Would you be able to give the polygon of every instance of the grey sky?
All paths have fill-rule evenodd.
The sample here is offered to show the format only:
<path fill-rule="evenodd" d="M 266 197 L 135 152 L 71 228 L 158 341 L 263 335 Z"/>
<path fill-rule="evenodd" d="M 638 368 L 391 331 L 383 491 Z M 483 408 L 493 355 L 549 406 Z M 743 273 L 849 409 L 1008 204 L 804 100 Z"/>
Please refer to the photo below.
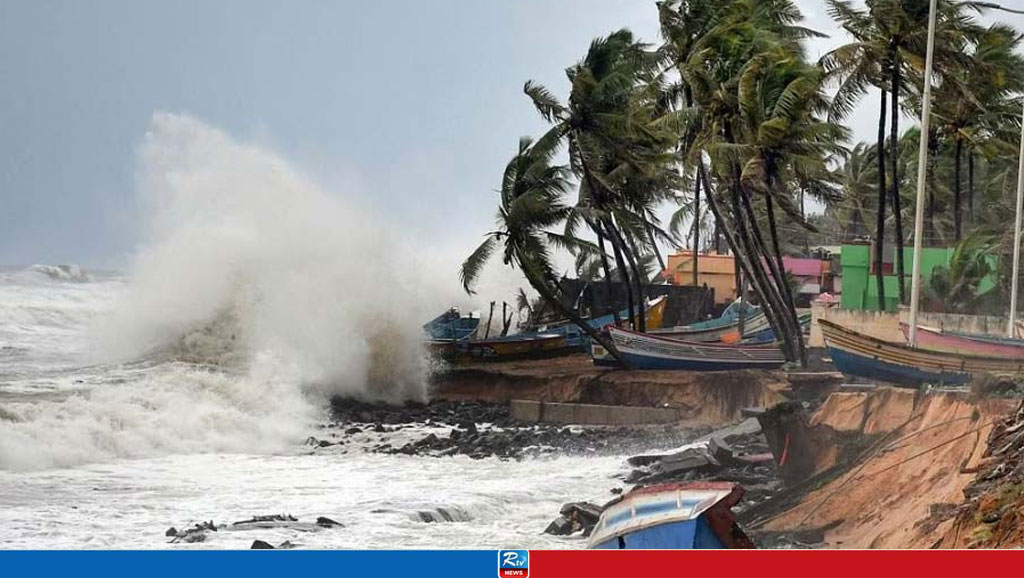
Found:
<path fill-rule="evenodd" d="M 0 1 L 0 263 L 75 262 L 93 266 L 118 266 L 135 245 L 133 153 L 154 111 L 187 112 L 238 137 L 267 143 L 329 189 L 351 193 L 423 238 L 450 243 L 457 236 L 473 243 L 492 221 L 495 185 L 519 135 L 540 133 L 544 126 L 520 91 L 524 81 L 533 77 L 562 95 L 565 89 L 564 69 L 580 58 L 592 38 L 626 26 L 647 41 L 658 40 L 654 0 L 472 0 L 287 2 L 221 1 Z M 820 0 L 800 0 L 811 27 L 835 34 Z M 867 103 L 850 121 L 858 138 L 872 138 L 874 115 Z M 810 46 L 812 58 L 843 39 L 839 36 Z"/>

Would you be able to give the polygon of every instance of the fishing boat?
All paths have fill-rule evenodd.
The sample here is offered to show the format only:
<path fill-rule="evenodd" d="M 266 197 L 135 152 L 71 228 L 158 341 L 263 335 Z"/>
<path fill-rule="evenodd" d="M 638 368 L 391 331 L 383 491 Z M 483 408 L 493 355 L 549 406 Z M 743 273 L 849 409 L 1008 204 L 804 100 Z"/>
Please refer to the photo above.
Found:
<path fill-rule="evenodd" d="M 471 314 L 467 316 L 461 315 L 458 308 L 452 308 L 429 322 L 423 325 L 427 341 L 460 341 L 470 339 L 476 332 L 480 323 L 480 318 Z"/>
<path fill-rule="evenodd" d="M 583 351 L 589 351 L 590 343 L 589 337 L 582 329 L 572 322 L 561 322 L 556 325 L 540 327 L 534 334 L 561 334 L 566 336 L 566 346 L 578 348 Z M 663 322 L 667 301 L 667 296 L 660 296 L 647 303 L 645 311 L 645 322 L 649 330 L 660 328 Z M 587 320 L 587 325 L 599 331 L 614 323 L 615 317 L 612 313 Z M 629 309 L 624 309 L 619 313 L 619 318 L 625 320 L 629 318 Z"/>
<path fill-rule="evenodd" d="M 731 508 L 739 502 L 744 493 L 742 486 L 729 482 L 689 482 L 664 484 L 634 489 L 605 507 L 589 539 L 588 549 L 749 549 L 755 547 L 736 522 Z"/>
<path fill-rule="evenodd" d="M 956 353 L 963 353 L 986 356 L 1005 356 L 1015 358 L 1024 358 L 1024 340 L 942 330 L 942 329 L 918 325 L 917 338 L 919 344 L 931 349 Z M 900 329 L 909 340 L 909 324 L 900 322 Z"/>
<path fill-rule="evenodd" d="M 858 333 L 828 320 L 819 319 L 826 347 L 835 366 L 845 374 L 902 385 L 915 386 L 924 383 L 955 385 L 966 384 L 975 374 L 1016 375 L 1024 372 L 1024 359 L 1004 356 L 987 356 L 961 352 L 948 352 L 887 341 Z"/>
<path fill-rule="evenodd" d="M 759 328 L 760 324 L 751 329 L 745 328 L 741 343 L 769 343 L 777 341 L 774 330 L 770 326 Z M 806 335 L 809 333 L 812 316 L 810 312 L 805 312 L 798 315 L 798 321 L 802 333 Z M 767 325 L 767 319 L 763 322 Z"/>
<path fill-rule="evenodd" d="M 743 311 L 745 319 L 744 328 L 744 334 L 761 331 L 769 327 L 767 319 L 759 308 L 751 305 L 740 300 L 736 300 L 717 318 L 688 325 L 660 329 L 648 327 L 648 332 L 662 336 L 680 339 L 692 342 L 713 342 L 722 341 L 726 336 L 736 334 L 738 339 L 740 311 Z"/>
<path fill-rule="evenodd" d="M 609 326 L 608 332 L 617 349 L 631 367 L 638 369 L 673 370 L 718 371 L 749 369 L 771 369 L 780 367 L 786 360 L 780 348 L 775 344 L 733 345 L 688 342 Z M 618 365 L 618 361 L 602 346 L 594 343 L 592 355 L 595 365 L 604 366 Z"/>
<path fill-rule="evenodd" d="M 458 344 L 458 355 L 478 360 L 503 360 L 546 357 L 560 354 L 566 351 L 566 336 L 558 334 L 520 334 L 516 335 L 469 341 Z"/>

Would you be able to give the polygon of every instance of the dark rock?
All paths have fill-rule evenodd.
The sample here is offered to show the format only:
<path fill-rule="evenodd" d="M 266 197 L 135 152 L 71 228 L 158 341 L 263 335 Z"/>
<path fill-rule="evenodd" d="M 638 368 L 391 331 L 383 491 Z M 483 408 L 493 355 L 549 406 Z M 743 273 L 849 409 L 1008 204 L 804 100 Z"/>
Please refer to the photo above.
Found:
<path fill-rule="evenodd" d="M 324 527 L 344 527 L 344 525 L 332 519 L 325 517 L 318 517 L 316 520 L 316 525 Z"/>
<path fill-rule="evenodd" d="M 350 427 L 343 432 L 347 435 L 352 435 L 357 434 L 362 432 L 362 429 L 358 427 Z"/>
<path fill-rule="evenodd" d="M 466 521 L 470 520 L 470 516 L 460 509 L 456 507 L 440 507 L 435 509 L 419 511 L 416 513 L 420 521 L 428 523 L 443 522 L 449 522 Z"/>
<path fill-rule="evenodd" d="M 791 537 L 796 540 L 805 544 L 819 544 L 824 542 L 825 538 L 823 528 L 814 528 L 797 531 L 791 533 Z"/>
<path fill-rule="evenodd" d="M 176 536 L 178 534 L 178 530 L 174 527 L 170 527 L 165 533 L 165 536 L 170 537 Z"/>
<path fill-rule="evenodd" d="M 286 540 L 277 546 L 277 549 L 292 549 L 296 547 L 296 545 Z"/>
<path fill-rule="evenodd" d="M 276 549 L 273 545 L 261 540 L 254 540 L 249 549 Z"/>
<path fill-rule="evenodd" d="M 987 524 L 992 524 L 1000 520 L 1001 514 L 998 512 L 993 512 L 984 516 L 981 521 Z"/>
<path fill-rule="evenodd" d="M 601 507 L 588 502 L 571 502 L 563 505 L 560 510 L 561 517 L 568 519 L 572 524 L 573 530 L 582 529 L 585 536 L 588 536 L 598 521 L 602 511 Z"/>
<path fill-rule="evenodd" d="M 544 531 L 544 533 L 561 536 L 565 536 L 570 535 L 573 531 L 573 525 L 571 521 L 564 516 L 560 516 L 552 521 Z"/>
<path fill-rule="evenodd" d="M 254 516 L 250 519 L 234 522 L 233 521 L 232 526 L 262 522 L 296 522 L 299 520 L 291 515 L 279 514 L 272 515 L 264 515 Z"/>
<path fill-rule="evenodd" d="M 376 423 L 374 427 L 374 431 L 378 433 L 384 433 L 388 431 L 388 430 L 383 427 L 380 423 Z"/>

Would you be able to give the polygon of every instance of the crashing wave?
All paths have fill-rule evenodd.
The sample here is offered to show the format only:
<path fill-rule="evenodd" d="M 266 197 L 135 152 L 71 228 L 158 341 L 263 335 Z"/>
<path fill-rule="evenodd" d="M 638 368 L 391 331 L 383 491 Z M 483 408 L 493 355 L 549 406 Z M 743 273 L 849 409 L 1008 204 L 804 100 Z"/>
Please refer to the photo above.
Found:
<path fill-rule="evenodd" d="M 29 270 L 43 275 L 53 280 L 71 282 L 88 282 L 93 281 L 93 277 L 81 269 L 79 266 L 71 264 L 65 265 L 48 265 L 38 264 L 29 267 Z"/>

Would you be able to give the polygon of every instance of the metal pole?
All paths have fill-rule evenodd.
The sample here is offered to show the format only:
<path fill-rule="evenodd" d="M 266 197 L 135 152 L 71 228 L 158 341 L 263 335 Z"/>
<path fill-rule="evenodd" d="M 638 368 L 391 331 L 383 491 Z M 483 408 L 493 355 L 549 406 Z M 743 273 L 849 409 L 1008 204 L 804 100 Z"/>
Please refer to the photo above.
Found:
<path fill-rule="evenodd" d="M 916 345 L 917 329 L 917 320 L 920 297 L 920 271 L 923 240 L 922 236 L 927 168 L 927 152 L 931 103 L 931 92 L 934 42 L 937 14 L 937 0 L 931 0 L 930 2 L 923 101 L 922 105 L 917 184 L 917 197 L 915 211 L 914 255 L 913 253 L 911 299 L 909 319 L 909 341 L 912 346 Z M 893 89 L 894 95 L 899 93 Z"/>
<path fill-rule="evenodd" d="M 1021 240 L 1022 195 L 1024 197 L 1024 124 L 1022 124 L 1021 145 L 1019 156 L 1017 191 L 1014 235 L 1013 270 L 1010 307 L 1007 336 L 1011 338 L 1015 337 L 1015 326 L 1017 307 L 1018 284 Z"/>

